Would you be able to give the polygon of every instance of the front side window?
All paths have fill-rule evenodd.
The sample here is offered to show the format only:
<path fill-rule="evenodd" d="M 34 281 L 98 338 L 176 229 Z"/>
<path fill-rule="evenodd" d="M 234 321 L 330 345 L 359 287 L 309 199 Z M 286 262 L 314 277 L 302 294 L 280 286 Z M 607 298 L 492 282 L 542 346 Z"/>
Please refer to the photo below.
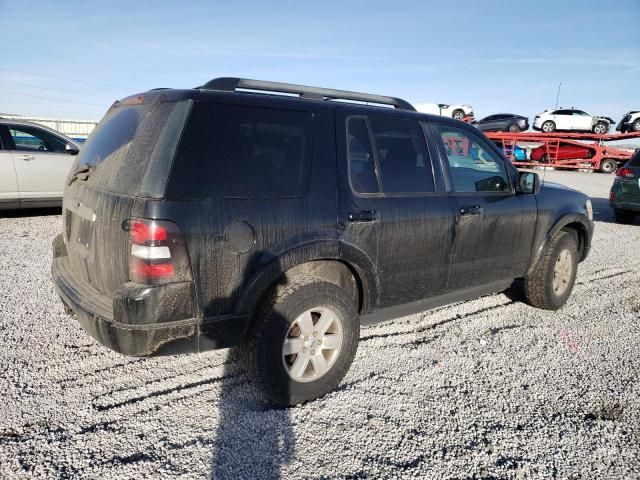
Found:
<path fill-rule="evenodd" d="M 167 196 L 181 198 L 226 198 L 287 197 L 300 196 L 305 193 L 310 174 L 312 150 L 312 115 L 307 112 L 235 105 L 230 105 L 202 102 L 195 105 L 185 129 L 177 151 L 167 190 Z"/>
<path fill-rule="evenodd" d="M 26 126 L 20 126 L 10 125 L 9 131 L 15 145 L 15 150 L 26 151 L 35 151 L 61 153 L 65 153 L 66 142 L 62 139 L 48 132 L 34 127 Z"/>
<path fill-rule="evenodd" d="M 454 127 L 440 125 L 438 128 L 444 145 L 450 169 L 455 192 L 510 192 L 511 188 L 505 163 L 491 148 L 478 137 L 470 132 Z"/>

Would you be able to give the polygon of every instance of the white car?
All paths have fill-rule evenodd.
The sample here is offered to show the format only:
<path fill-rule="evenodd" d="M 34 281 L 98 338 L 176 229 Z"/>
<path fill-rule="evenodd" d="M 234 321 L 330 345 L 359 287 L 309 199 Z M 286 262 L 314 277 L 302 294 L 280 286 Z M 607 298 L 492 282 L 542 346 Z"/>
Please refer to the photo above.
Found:
<path fill-rule="evenodd" d="M 34 123 L 12 119 L 0 119 L 0 209 L 60 206 L 67 175 L 80 149 L 79 145 L 69 138 L 56 131 Z"/>
<path fill-rule="evenodd" d="M 593 116 L 581 110 L 573 109 L 557 109 L 553 110 L 546 110 L 538 115 L 534 118 L 533 129 L 548 133 L 558 130 L 563 131 L 592 132 L 598 134 L 606 134 L 615 122 L 610 117 Z"/>
<path fill-rule="evenodd" d="M 616 129 L 622 133 L 631 132 L 640 132 L 640 109 L 635 111 L 630 111 L 625 114 L 622 119 L 617 126 Z"/>
<path fill-rule="evenodd" d="M 453 105 L 430 103 L 417 103 L 415 105 L 418 112 L 432 114 L 450 117 L 459 120 L 467 116 L 473 117 L 473 107 L 470 105 L 465 105 L 457 104 Z"/>

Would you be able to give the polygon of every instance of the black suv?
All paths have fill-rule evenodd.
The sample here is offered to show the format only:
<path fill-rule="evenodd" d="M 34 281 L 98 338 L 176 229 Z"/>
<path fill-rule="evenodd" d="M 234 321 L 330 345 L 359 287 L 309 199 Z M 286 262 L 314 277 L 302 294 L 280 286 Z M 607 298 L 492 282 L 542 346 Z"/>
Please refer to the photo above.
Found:
<path fill-rule="evenodd" d="M 191 90 L 157 89 L 115 102 L 87 141 L 67 179 L 63 205 L 63 233 L 54 240 L 53 280 L 66 308 L 95 339 L 119 353 L 139 356 L 193 352 L 238 346 L 249 375 L 266 401 L 291 406 L 334 390 L 348 370 L 356 352 L 361 324 L 386 320 L 441 305 L 502 291 L 520 278 L 529 304 L 554 311 L 566 302 L 575 281 L 577 265 L 589 252 L 593 229 L 590 199 L 581 193 L 551 183 L 540 186 L 537 174 L 517 171 L 494 144 L 473 126 L 445 117 L 421 114 L 402 99 L 344 91 L 225 77 Z"/>

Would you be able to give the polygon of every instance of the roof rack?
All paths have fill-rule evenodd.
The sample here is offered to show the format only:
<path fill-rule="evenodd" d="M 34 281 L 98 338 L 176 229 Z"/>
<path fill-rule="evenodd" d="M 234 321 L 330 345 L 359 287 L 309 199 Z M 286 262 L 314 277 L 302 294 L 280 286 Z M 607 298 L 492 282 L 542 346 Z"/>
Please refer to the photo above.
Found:
<path fill-rule="evenodd" d="M 277 82 L 264 81 L 230 77 L 221 77 L 209 81 L 203 85 L 195 88 L 201 89 L 225 91 L 249 90 L 296 94 L 303 98 L 323 100 L 333 99 L 336 100 L 348 100 L 373 103 L 384 105 L 390 105 L 397 109 L 415 111 L 415 108 L 408 102 L 399 98 L 332 89 Z"/>

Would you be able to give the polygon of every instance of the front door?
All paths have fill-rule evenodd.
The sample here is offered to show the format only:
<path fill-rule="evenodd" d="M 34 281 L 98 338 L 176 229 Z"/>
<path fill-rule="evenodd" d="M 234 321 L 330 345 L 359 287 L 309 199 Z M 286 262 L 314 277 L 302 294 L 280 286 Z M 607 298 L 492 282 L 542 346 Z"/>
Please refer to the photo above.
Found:
<path fill-rule="evenodd" d="M 43 129 L 31 126 L 19 125 L 8 125 L 10 136 L 13 142 L 12 152 L 21 200 L 36 200 L 61 199 L 65 184 L 65 180 L 74 160 L 74 156 L 65 152 L 66 143 L 65 139 Z"/>
<path fill-rule="evenodd" d="M 400 113 L 367 115 L 345 108 L 337 112 L 337 120 L 340 181 L 339 190 L 339 219 L 341 248 L 355 249 L 366 255 L 377 271 L 380 291 L 377 307 L 389 307 L 439 295 L 446 291 L 453 233 L 453 214 L 440 172 L 432 163 L 436 147 L 427 143 L 423 124 L 415 114 L 404 116 Z"/>
<path fill-rule="evenodd" d="M 451 290 L 462 290 L 520 277 L 524 274 L 529 265 L 537 217 L 537 203 L 534 195 L 516 194 L 506 160 L 479 135 L 466 129 L 440 124 L 434 128 L 441 154 L 444 158 L 443 164 L 448 167 L 448 180 L 451 199 L 455 208 L 456 224 L 449 284 Z"/>

